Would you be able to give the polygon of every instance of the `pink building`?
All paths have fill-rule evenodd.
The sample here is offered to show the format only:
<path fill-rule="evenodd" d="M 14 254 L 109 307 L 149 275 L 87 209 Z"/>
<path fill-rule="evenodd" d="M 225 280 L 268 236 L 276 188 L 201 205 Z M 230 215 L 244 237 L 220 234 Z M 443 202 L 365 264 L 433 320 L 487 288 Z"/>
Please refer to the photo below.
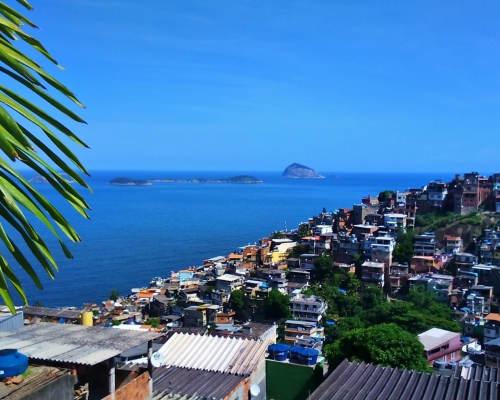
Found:
<path fill-rule="evenodd" d="M 435 361 L 441 361 L 447 364 L 451 362 L 458 362 L 461 358 L 461 354 L 460 352 L 462 345 L 460 341 L 460 334 L 453 332 L 437 328 L 433 328 L 417 336 L 424 347 L 424 355 L 432 367 Z"/>

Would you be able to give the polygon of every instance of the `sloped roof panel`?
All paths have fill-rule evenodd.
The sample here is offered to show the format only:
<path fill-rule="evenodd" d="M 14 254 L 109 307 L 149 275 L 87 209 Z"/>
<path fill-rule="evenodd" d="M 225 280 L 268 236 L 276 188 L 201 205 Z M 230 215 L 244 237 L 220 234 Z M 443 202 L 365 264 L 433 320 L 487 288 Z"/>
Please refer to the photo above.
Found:
<path fill-rule="evenodd" d="M 0 348 L 16 348 L 22 353 L 31 358 L 35 359 L 93 365 L 118 355 L 122 352 L 160 336 L 156 333 L 140 331 L 128 331 L 98 327 L 89 327 L 78 325 L 42 323 L 26 326 L 12 331 L 0 332 Z"/>
<path fill-rule="evenodd" d="M 264 357 L 265 351 L 268 343 L 261 340 L 253 340 L 212 336 L 176 333 L 157 351 L 163 355 L 164 361 L 163 365 L 167 367 L 177 367 L 210 371 L 219 372 L 227 372 L 242 375 L 250 375 L 257 365 L 260 359 Z"/>

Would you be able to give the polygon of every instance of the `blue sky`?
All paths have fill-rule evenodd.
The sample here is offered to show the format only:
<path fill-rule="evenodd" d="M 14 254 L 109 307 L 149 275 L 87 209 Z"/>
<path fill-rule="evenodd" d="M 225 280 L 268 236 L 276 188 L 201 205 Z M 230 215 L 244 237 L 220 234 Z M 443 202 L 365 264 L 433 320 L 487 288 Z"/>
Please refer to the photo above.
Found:
<path fill-rule="evenodd" d="M 80 113 L 90 125 L 73 127 L 93 149 L 76 151 L 89 169 L 194 170 L 260 171 L 281 170 L 295 161 L 321 171 L 470 171 L 491 172 L 497 168 L 500 149 L 500 3 L 493 1 L 412 1 L 272 1 L 32 0 L 35 10 L 28 14 L 43 30 L 34 32 L 67 71 L 47 68 L 74 91 L 87 108 Z"/>

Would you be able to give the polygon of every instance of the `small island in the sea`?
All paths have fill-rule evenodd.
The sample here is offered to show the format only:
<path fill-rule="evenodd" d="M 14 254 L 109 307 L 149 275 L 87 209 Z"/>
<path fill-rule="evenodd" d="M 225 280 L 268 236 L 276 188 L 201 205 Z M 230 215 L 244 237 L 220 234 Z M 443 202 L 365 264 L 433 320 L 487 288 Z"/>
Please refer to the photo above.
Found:
<path fill-rule="evenodd" d="M 121 178 L 116 178 L 110 181 L 109 183 L 113 185 L 126 186 L 150 186 L 153 184 L 149 181 L 145 180 L 136 180 L 128 178 L 120 177 Z"/>
<path fill-rule="evenodd" d="M 150 182 L 169 183 L 228 183 L 247 184 L 262 183 L 263 181 L 255 177 L 248 175 L 240 175 L 234 177 L 218 179 L 203 178 L 187 179 L 176 179 L 172 178 L 158 179 L 154 179 Z"/>
<path fill-rule="evenodd" d="M 40 175 L 37 175 L 35 176 L 29 180 L 29 182 L 34 183 L 48 183 L 48 181 L 44 176 Z M 75 182 L 67 173 L 59 173 L 59 175 L 67 181 L 67 182 L 71 184 Z"/>
<path fill-rule="evenodd" d="M 310 168 L 303 165 L 297 163 L 293 163 L 285 169 L 282 175 L 283 178 L 325 178 L 321 174 Z"/>

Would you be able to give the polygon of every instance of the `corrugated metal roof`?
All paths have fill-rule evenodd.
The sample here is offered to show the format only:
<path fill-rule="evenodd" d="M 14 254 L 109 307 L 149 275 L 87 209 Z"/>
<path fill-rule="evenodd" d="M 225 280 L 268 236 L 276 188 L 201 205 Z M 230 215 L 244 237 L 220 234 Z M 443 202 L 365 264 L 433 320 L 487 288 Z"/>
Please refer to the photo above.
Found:
<path fill-rule="evenodd" d="M 195 398 L 199 400 L 210 399 L 222 399 L 227 397 L 245 378 L 237 375 L 217 372 L 190 369 L 176 368 L 158 368 L 153 371 L 153 399 L 160 400 L 175 398 L 182 398 L 186 399 Z"/>
<path fill-rule="evenodd" d="M 16 315 L 11 315 L 0 319 L 0 331 L 7 331 L 19 328 L 23 326 L 24 326 L 24 315 L 22 311 L 17 311 Z"/>
<path fill-rule="evenodd" d="M 82 311 L 80 310 L 57 309 L 53 308 L 37 307 L 28 306 L 22 309 L 26 316 L 30 316 L 47 317 L 58 318 L 77 319 Z"/>
<path fill-rule="evenodd" d="M 241 375 L 250 375 L 258 363 L 260 359 L 264 357 L 268 342 L 260 340 L 253 340 L 212 336 L 175 333 L 164 345 L 158 352 L 163 355 L 164 361 L 163 365 L 169 367 L 173 366 L 177 367 L 210 371 L 231 373 Z"/>
<path fill-rule="evenodd" d="M 15 348 L 32 359 L 37 359 L 71 363 L 93 365 L 118 355 L 123 352 L 160 336 L 156 333 L 140 331 L 131 331 L 98 327 L 88 327 L 80 325 L 42 323 L 25 326 L 15 330 L 0 333 L 0 348 Z"/>
<path fill-rule="evenodd" d="M 344 360 L 312 394 L 309 400 L 350 400 L 355 399 L 424 400 L 431 399 L 435 400 L 456 399 L 483 399 L 500 400 L 500 395 L 498 388 L 500 377 L 497 368 L 485 367 L 476 364 L 469 368 L 459 366 L 456 371 L 445 370 L 448 375 L 441 372 L 430 374 L 404 370 L 377 365 L 353 362 Z"/>

